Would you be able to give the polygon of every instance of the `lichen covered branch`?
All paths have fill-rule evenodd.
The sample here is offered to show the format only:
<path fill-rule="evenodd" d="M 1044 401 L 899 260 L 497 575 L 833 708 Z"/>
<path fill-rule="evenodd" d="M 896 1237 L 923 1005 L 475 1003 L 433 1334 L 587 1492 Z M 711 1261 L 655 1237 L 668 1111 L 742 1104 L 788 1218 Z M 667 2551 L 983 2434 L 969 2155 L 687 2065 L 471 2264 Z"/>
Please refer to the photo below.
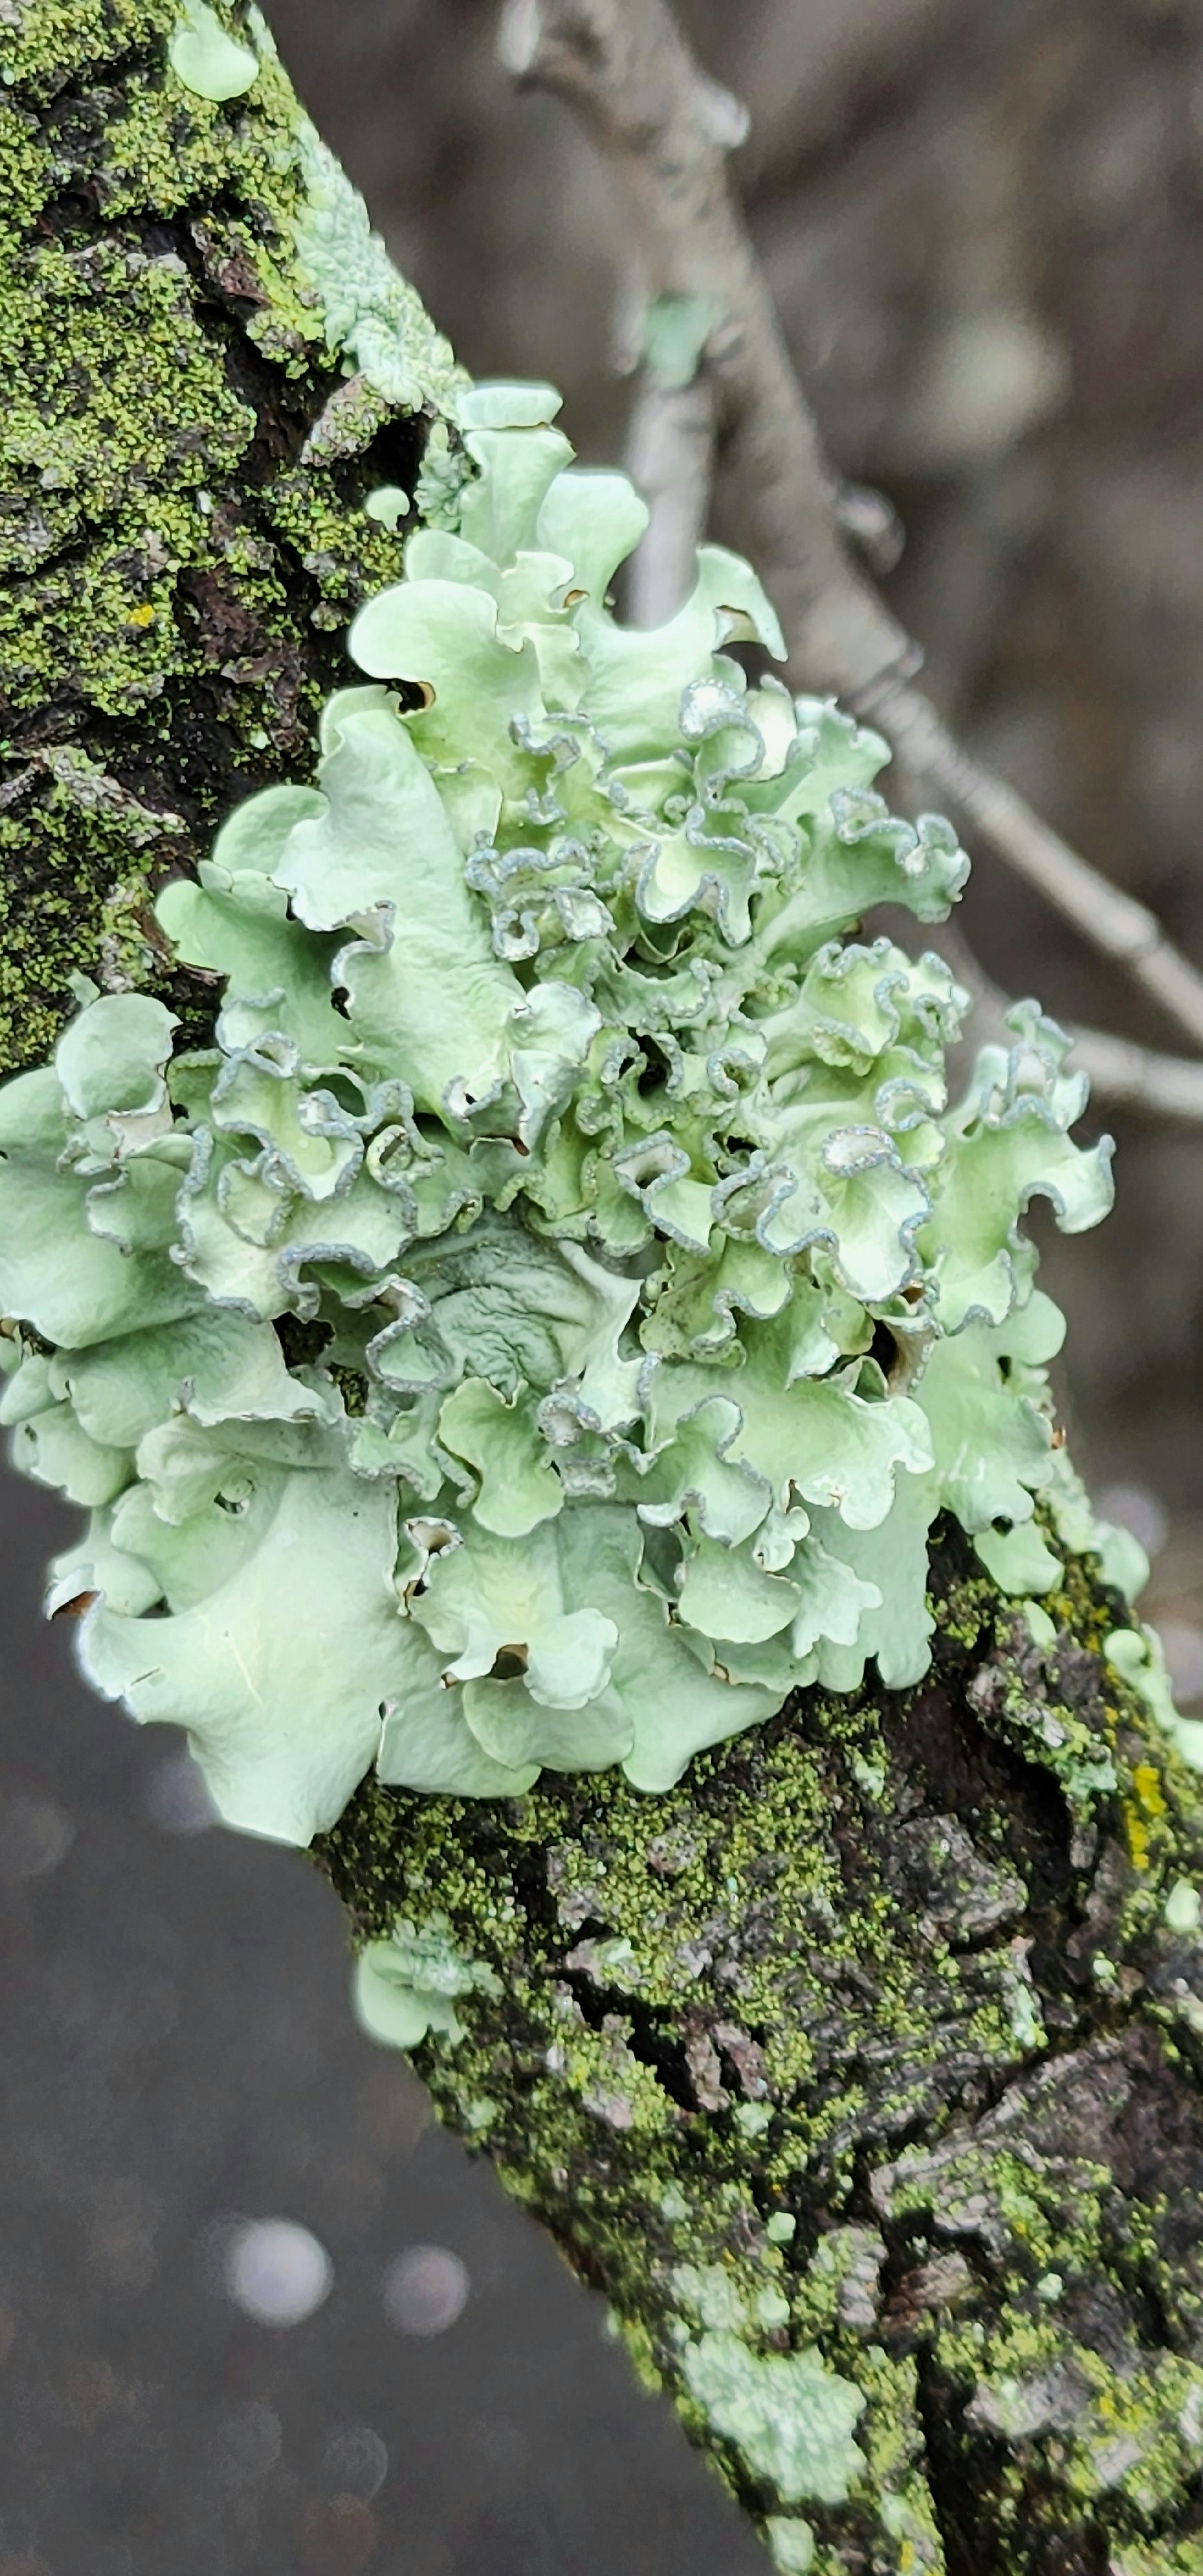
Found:
<path fill-rule="evenodd" d="M 367 1942 L 361 1971 L 366 2019 L 382 2035 L 410 2043 L 441 2112 L 554 2234 L 582 2275 L 604 2293 L 644 2384 L 664 2389 L 791 2576 L 1196 2576 L 1203 2214 L 1201 1834 L 1197 1787 L 1149 1735 L 1146 1712 L 1097 1656 L 1115 1605 L 1071 1562 L 1041 1649 L 976 1575 L 950 1532 L 931 1585 L 940 1638 L 930 1681 L 909 1696 L 803 1697 L 769 1726 L 697 1761 L 677 1790 L 647 1801 L 616 1776 L 545 1783 L 517 1806 L 445 1805 L 364 1789 L 319 1854 Z"/>
<path fill-rule="evenodd" d="M 17 1462 L 93 1512 L 86 1534 L 55 1566 L 54 1606 L 79 1606 L 82 1669 L 141 1719 L 185 1723 L 220 1811 L 235 1824 L 301 1843 L 333 1823 L 371 1760 L 386 1784 L 438 1794 L 521 1796 L 544 1770 L 623 1769 L 646 1792 L 670 1788 L 696 1752 L 772 1715 L 796 1688 L 914 1685 L 929 1667 L 928 1531 L 947 1508 L 1002 1587 L 1034 1602 L 1061 1569 L 1034 1520 L 1042 1497 L 1059 1538 L 1111 1551 L 1054 1436 L 1045 1365 L 1063 1335 L 1020 1221 L 1035 1194 L 1080 1233 L 1110 1206 L 1109 1145 L 1071 1141 L 1085 1097 L 1057 1029 L 1024 1003 L 950 1104 L 944 1063 L 966 1000 L 940 959 L 852 936 L 875 901 L 943 921 L 969 869 L 948 825 L 895 821 L 869 785 L 887 747 L 827 703 L 748 683 L 722 645 L 738 636 L 781 654 L 775 614 L 746 563 L 707 546 L 679 614 L 650 635 L 611 616 L 607 589 L 646 514 L 624 477 L 575 471 L 550 387 L 469 387 L 455 407 L 472 473 L 454 533 L 415 532 L 400 581 L 364 605 L 349 632 L 350 660 L 380 685 L 337 690 L 322 710 L 317 780 L 261 790 L 227 818 L 199 875 L 164 888 L 154 918 L 177 969 L 221 990 L 211 1045 L 187 1048 L 161 1000 L 85 991 L 49 1065 L 0 1090 L 0 1305 L 18 1327 L 0 1347 Z"/>
<path fill-rule="evenodd" d="M 1002 1423 L 1007 1505 L 930 1490 L 907 1353 L 916 1197 L 883 1129 L 867 1168 L 818 1163 L 806 1123 L 868 1087 L 917 1154 L 1003 1156 L 1034 1144 L 1101 1210 L 1097 1158 L 1077 1161 L 1055 1040 L 1028 1016 L 1012 1068 L 944 1130 L 942 1043 L 959 1005 L 938 962 L 834 949 L 781 904 L 802 826 L 834 927 L 901 871 L 924 919 L 956 888 L 953 836 L 892 824 L 865 790 L 804 808 L 822 758 L 848 760 L 847 721 L 758 692 L 759 739 L 735 667 L 711 669 L 747 571 L 714 559 L 676 649 L 702 655 L 690 742 L 636 735 L 621 776 L 592 713 L 554 695 L 574 672 L 573 617 L 613 722 L 619 642 L 570 580 L 563 493 L 531 550 L 481 461 L 514 434 L 461 379 L 302 117 L 253 8 L 6 0 L 2 289 L 12 389 L 3 425 L 6 1262 L 33 1283 L 42 1327 L 3 1335 L 5 1408 L 26 1461 L 95 1516 L 62 1570 L 57 1606 L 100 1620 L 109 1679 L 145 1718 L 199 1690 L 240 1795 L 261 1795 L 230 1600 L 253 1634 L 259 1704 L 287 1684 L 289 1726 L 316 1658 L 263 1620 L 306 1540 L 307 1616 L 326 1620 L 306 1807 L 267 1828 L 303 1836 L 325 1800 L 321 1860 L 347 1899 L 363 2017 L 414 2049 L 442 2111 L 609 2299 L 638 2368 L 662 2387 L 764 2532 L 779 2570 L 816 2576 L 1196 2576 L 1202 2139 L 1193 2077 L 1203 2017 L 1197 1741 L 1175 1716 L 1152 1645 L 1104 1575 L 1125 1570 L 1056 1459 L 1037 1349 L 960 1334 L 963 1402 Z M 653 1542 L 637 1596 L 628 1563 L 598 1570 L 645 1638 L 667 1636 L 684 1515 L 758 1499 L 727 1454 L 736 1406 L 723 1389 L 664 1423 L 689 1453 L 637 1454 L 624 1407 L 640 1371 L 615 1311 L 652 1270 L 613 1257 L 585 1274 L 550 1238 L 586 1168 L 589 1197 L 680 1291 L 666 1320 L 688 1341 L 766 1347 L 793 1256 L 755 1241 L 787 1201 L 750 1199 L 722 1299 L 707 1154 L 743 1153 L 736 1103 L 776 1084 L 807 1225 L 900 1265 L 822 1350 L 826 1306 L 778 1353 L 757 1434 L 770 1443 L 787 1398 L 842 1412 L 812 1443 L 832 1584 L 866 1608 L 845 1504 L 877 1485 L 953 1504 L 906 1561 L 923 1653 L 907 1688 L 842 1665 L 789 1698 L 776 1630 L 729 1641 L 750 1664 L 767 1647 L 769 1719 L 650 1793 L 619 1767 L 607 1616 L 551 1596 L 531 1641 L 423 1504 L 453 1489 L 486 1570 L 509 1515 L 533 1567 L 557 1549 L 555 1448 L 578 1466 L 584 1525 L 616 1504 L 588 1490 L 602 1470 L 634 1478 Z M 600 988 L 622 1026 L 658 976 L 666 1008 L 636 1055 L 599 1046 L 575 1164 L 559 1148 L 529 1241 L 559 1285 L 500 1305 L 493 1237 L 476 1277 L 393 1271 L 468 1255 L 474 1207 L 516 1198 L 576 1083 L 589 969 L 612 900 L 628 924 Z M 802 944 L 755 1037 L 774 1061 L 692 1044 L 738 955 L 744 910 Z M 1010 1216 L 1033 1176 L 985 1191 L 989 1225 L 940 1226 L 929 1267 L 942 1295 L 1031 1287 Z M 807 1531 L 788 1489 L 763 1515 L 744 1608 L 779 1608 Z M 386 1742 L 458 1723 L 457 1752 L 495 1770 L 398 1784 L 369 1767 Z M 327 710 L 323 788 L 282 782 L 307 767 L 353 610 L 375 685 Z M 674 1706 L 698 1743 L 698 1711 L 732 1686 L 675 1622 Z M 363 1662 L 406 1636 L 430 1668 L 426 1706 L 363 1688 Z M 394 973 L 398 913 L 414 922 L 476 1016 Z M 453 756 L 454 705 L 502 755 L 515 849 L 481 762 Z M 632 1658 L 627 1701 L 665 1732 L 663 1668 Z M 564 456 L 537 388 L 526 444 L 554 489 Z M 866 1422 L 910 1426 L 913 1468 L 856 1450 Z M 539 1365 L 575 1380 L 541 1422 L 522 1410 Z M 543 1777 L 498 1777 L 519 1730 L 538 1728 Z M 615 557 L 571 484 L 603 603 Z M 590 825 L 546 867 L 578 791 Z M 641 834 L 636 787 L 680 828 Z M 676 1120 L 700 1167 L 647 1138 Z M 716 953 L 673 945 L 691 908 Z M 680 727 L 675 661 L 656 722 Z M 410 560 L 395 534 L 407 514 L 421 541 Z"/>
<path fill-rule="evenodd" d="M 240 90 L 217 98 L 187 84 L 168 57 L 173 36 L 200 43 L 176 0 L 113 0 L 103 9 L 63 0 L 23 0 L 0 23 L 0 351 L 6 388 L 0 435 L 0 1071 L 44 1054 L 70 1004 L 70 971 L 85 968 L 115 992 L 163 974 L 150 901 L 163 878 L 194 862 L 229 804 L 307 757 L 318 708 L 337 668 L 340 634 L 362 597 L 397 571 L 401 539 L 362 506 L 377 485 L 412 489 L 425 470 L 432 500 L 450 455 L 444 407 L 461 376 L 447 347 L 372 238 L 365 209 L 303 115 L 260 19 L 224 39 Z"/>

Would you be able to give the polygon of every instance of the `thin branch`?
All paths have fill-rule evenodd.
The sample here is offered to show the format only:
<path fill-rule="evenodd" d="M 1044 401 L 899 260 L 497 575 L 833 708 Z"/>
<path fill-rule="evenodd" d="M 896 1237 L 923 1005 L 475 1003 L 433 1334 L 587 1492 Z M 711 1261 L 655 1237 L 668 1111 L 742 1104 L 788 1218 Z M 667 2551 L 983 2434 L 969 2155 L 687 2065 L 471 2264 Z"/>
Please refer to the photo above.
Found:
<path fill-rule="evenodd" d="M 1074 1040 L 1074 1062 L 1089 1074 L 1094 1099 L 1116 1106 L 1128 1106 L 1192 1125 L 1203 1125 L 1203 1063 L 1157 1053 L 1108 1033 L 1075 1027 L 1072 1032 Z"/>
<path fill-rule="evenodd" d="M 1203 975 L 1174 948 L 1154 914 L 1087 864 L 1008 785 L 964 752 L 913 679 L 923 656 L 885 606 L 845 543 L 839 487 L 793 368 L 768 287 L 726 172 L 727 155 L 747 131 L 745 113 L 695 64 L 665 0 L 505 0 L 499 45 L 502 62 L 520 83 L 552 90 L 575 105 L 614 166 L 636 233 L 647 296 L 710 298 L 717 316 L 705 341 L 704 363 L 717 391 L 720 432 L 732 447 L 750 507 L 753 551 L 770 571 L 799 686 L 837 692 L 853 709 L 881 724 L 925 792 L 952 806 L 963 820 L 1203 1046 Z"/>
<path fill-rule="evenodd" d="M 664 386 L 648 367 L 640 379 L 627 445 L 627 468 L 650 509 L 649 526 L 630 566 L 628 600 L 630 617 L 636 626 L 650 628 L 668 621 L 688 593 L 693 577 L 695 551 L 705 532 L 713 465 L 716 409 L 713 384 L 706 370 L 700 368 L 688 385 Z"/>
<path fill-rule="evenodd" d="M 498 39 L 501 62 L 520 84 L 551 89 L 576 106 L 611 161 L 634 233 L 647 298 L 708 298 L 716 315 L 704 349 L 717 388 L 722 428 L 734 445 L 754 517 L 754 552 L 773 572 L 774 593 L 798 668 L 810 686 L 847 692 L 917 662 L 916 650 L 846 554 L 837 523 L 838 487 L 794 373 L 770 292 L 726 176 L 727 155 L 747 134 L 746 111 L 697 67 L 664 0 L 506 0 Z"/>
<path fill-rule="evenodd" d="M 851 693 L 855 710 L 883 728 L 903 764 L 945 802 L 1067 917 L 1093 946 L 1120 966 L 1197 1041 L 1203 1044 L 1203 977 L 1169 940 L 1155 914 L 1095 870 L 1003 780 L 973 759 L 951 734 L 928 699 L 915 686 L 888 678 Z"/>

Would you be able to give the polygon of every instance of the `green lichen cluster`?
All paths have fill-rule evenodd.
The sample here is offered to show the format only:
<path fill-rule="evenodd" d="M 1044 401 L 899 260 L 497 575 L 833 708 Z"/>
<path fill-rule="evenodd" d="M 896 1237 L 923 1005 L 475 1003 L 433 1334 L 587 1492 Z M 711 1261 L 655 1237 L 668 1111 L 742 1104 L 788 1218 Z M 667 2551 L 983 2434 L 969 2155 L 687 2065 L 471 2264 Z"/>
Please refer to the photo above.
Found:
<path fill-rule="evenodd" d="M 1020 1260 L 1013 1316 L 958 1333 L 971 1407 L 1009 1389 L 1013 1509 L 971 1516 L 945 1491 L 916 1598 L 934 1665 L 920 1685 L 865 1689 L 835 1669 L 650 1800 L 618 1772 L 545 1776 L 513 1800 L 413 1795 L 369 1777 L 318 1850 L 355 1918 L 359 2009 L 381 2038 L 413 2048 L 438 2104 L 601 2289 L 644 2384 L 663 2388 L 758 2524 L 784 2576 L 1201 2576 L 1203 2136 L 1203 1817 L 1156 1650 L 1110 1585 L 1134 1575 L 1048 1442 L 1039 1350 L 998 1341 L 1017 1316 L 1053 1332 Z M 254 10 L 161 0 L 18 0 L 0 12 L 0 300 L 9 403 L 0 430 L 1 1063 L 39 1060 L 61 1032 L 75 969 L 99 979 L 38 1108 L 52 1161 L 71 1125 L 69 1188 L 93 1191 L 79 1312 L 145 1260 L 178 1179 L 125 1186 L 168 1096 L 158 1066 L 208 1044 L 223 960 L 184 969 L 153 895 L 192 868 L 236 798 L 300 767 L 337 669 L 330 636 L 402 571 L 407 527 L 463 541 L 468 458 L 450 355 L 382 261 L 365 216 L 314 143 Z M 56 1598 L 72 1611 L 99 1568 L 111 1586 L 160 1571 L 176 1617 L 244 1551 L 273 1469 L 312 1487 L 262 1447 L 381 1432 L 361 1332 L 335 1349 L 296 1308 L 268 1322 L 205 1295 L 172 1263 L 131 1370 L 111 1334 L 7 1337 L 7 1409 L 27 1463 L 85 1491 L 106 1539 L 121 1508 L 148 1551 L 72 1552 Z M 503 962 L 521 983 L 597 882 L 546 861 L 557 823 L 538 795 L 522 821 L 523 866 L 478 871 Z M 347 1478 L 347 1596 L 325 1641 L 336 1677 L 363 1649 L 357 1514 L 379 1522 L 381 1582 L 394 1584 L 396 1520 Z M 923 1407 L 922 1381 L 876 1334 L 870 1351 L 840 1351 L 858 1401 Z M 693 842 L 688 821 L 645 882 L 664 967 Z M 705 910 L 727 937 L 747 853 L 710 849 Z M 683 1175 L 644 1169 L 628 1198 L 683 1269 L 700 1255 L 649 1211 Z M 479 565 L 450 549 L 427 579 L 479 587 L 514 569 L 478 532 Z M 884 965 L 861 974 L 851 1056 L 900 996 Z M 433 682 L 395 643 L 420 588 L 386 613 L 383 681 Z M 864 1309 L 915 1357 L 898 1289 Z M 442 769 L 437 680 L 411 730 Z M 241 1469 L 221 1439 L 234 1358 Z M 628 1107 L 678 1077 L 650 1055 Z M 199 1502 L 209 1520 L 203 1564 L 180 1539 Z M 481 780 L 465 771 L 446 795 L 471 819 Z M 1029 1059 L 1057 1045 L 1035 1021 L 1016 1033 Z M 984 1252 L 1013 1263 L 1012 1208 Z M 665 316 L 658 361 L 671 372 L 681 316 Z M 320 1793 L 340 1808 L 351 1776 L 339 1765 Z M 704 766 L 716 736 L 677 742 Z"/>
<path fill-rule="evenodd" d="M 317 785 L 270 788 L 236 808 L 198 874 L 164 889 L 155 924 L 173 963 L 224 988 L 211 1046 L 181 1049 L 170 1012 L 139 994 L 89 998 L 54 1057 L 0 1098 L 0 1297 L 37 1344 L 16 1343 L 5 1405 L 19 1463 L 93 1509 L 89 1538 L 59 1565 L 56 1599 L 87 1602 L 79 1648 L 89 1678 L 140 1716 L 186 1723 L 222 1813 L 245 1827 L 300 1842 L 332 1823 L 364 1771 L 431 1794 L 520 1795 L 543 1769 L 623 1769 L 645 1791 L 669 1787 L 697 1751 L 771 1715 L 793 1688 L 912 1684 L 929 1664 L 928 1530 L 951 1510 L 1000 1586 L 1029 1599 L 1058 1583 L 1062 1560 L 1035 1523 L 1036 1498 L 1103 1545 L 1053 1435 L 1045 1368 L 1063 1333 L 1019 1224 L 1035 1192 L 1076 1232 L 1109 1206 L 1108 1141 L 1084 1151 L 1068 1135 L 1086 1099 L 1060 1031 L 1026 1003 L 950 1105 L 944 1063 L 967 1004 L 942 960 L 855 935 L 880 902 L 942 918 L 968 867 L 946 824 L 897 822 L 870 787 L 887 747 L 826 705 L 747 678 L 730 645 L 783 649 L 773 613 L 749 566 L 710 546 L 679 615 L 651 634 L 621 625 L 607 593 L 647 514 L 623 477 L 576 472 L 547 387 L 465 391 L 455 409 L 470 466 L 455 534 L 420 528 L 404 544 L 404 578 L 360 609 L 350 655 L 378 685 L 340 690 L 324 706 Z M 385 329 L 370 240 L 363 297 Z"/>

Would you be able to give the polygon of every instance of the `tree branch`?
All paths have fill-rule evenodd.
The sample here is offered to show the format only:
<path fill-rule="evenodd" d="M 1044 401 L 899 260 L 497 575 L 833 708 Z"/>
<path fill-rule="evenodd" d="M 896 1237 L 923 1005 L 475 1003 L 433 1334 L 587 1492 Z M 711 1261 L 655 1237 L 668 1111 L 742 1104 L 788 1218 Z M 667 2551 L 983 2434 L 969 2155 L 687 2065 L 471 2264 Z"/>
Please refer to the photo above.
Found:
<path fill-rule="evenodd" d="M 648 367 L 639 384 L 627 445 L 627 469 L 651 509 L 648 529 L 630 564 L 627 609 L 634 625 L 651 628 L 668 620 L 691 586 L 696 547 L 704 535 L 709 503 L 715 431 L 714 388 L 704 369 L 687 385 L 664 385 Z"/>
<path fill-rule="evenodd" d="M 790 647 L 792 676 L 807 689 L 833 690 L 858 713 L 881 725 L 922 790 L 953 806 L 959 817 L 1203 1046 L 1203 975 L 1175 948 L 1152 912 L 1092 868 L 1004 782 L 962 750 L 914 678 L 923 656 L 881 600 L 845 543 L 839 487 L 793 368 L 768 287 L 727 174 L 727 156 L 746 131 L 743 111 L 695 63 L 664 0 L 506 0 L 499 43 L 502 62 L 520 83 L 549 89 L 573 103 L 612 162 L 633 221 L 648 296 L 708 296 L 716 313 L 703 353 L 717 392 L 720 430 L 732 447 L 749 505 L 752 549 L 769 572 Z"/>
<path fill-rule="evenodd" d="M 900 760 L 1051 902 L 1100 952 L 1119 965 L 1197 1041 L 1203 1045 L 1203 977 L 1173 945 L 1153 912 L 1097 872 L 1006 783 L 978 762 L 956 741 L 926 696 L 911 684 L 889 677 L 851 693 L 855 710 L 886 731 Z"/>
<path fill-rule="evenodd" d="M 1109 1033 L 1074 1027 L 1075 1063 L 1089 1075 L 1093 1097 L 1098 1101 L 1142 1109 L 1191 1125 L 1203 1124 L 1203 1065 L 1189 1059 L 1166 1056 Z"/>
<path fill-rule="evenodd" d="M 577 107 L 612 162 L 633 224 L 647 297 L 707 298 L 717 310 L 704 350 L 718 393 L 721 429 L 735 443 L 754 520 L 754 550 L 772 570 L 777 603 L 800 671 L 811 685 L 848 693 L 893 669 L 915 667 L 917 651 L 845 554 L 837 523 L 837 486 L 792 367 L 771 294 L 726 178 L 726 155 L 745 138 L 746 112 L 696 66 L 663 0 L 507 0 L 498 41 L 502 64 L 522 84 L 550 88 Z"/>
<path fill-rule="evenodd" d="M 933 1568 L 937 1663 L 919 1693 L 807 1699 L 697 1762 L 673 1791 L 650 1798 L 616 1773 L 553 1777 L 521 1801 L 409 1796 L 366 1781 L 320 1854 L 364 1936 L 418 1924 L 456 1944 L 437 1964 L 460 2003 L 419 2055 L 439 2106 L 608 2299 L 646 2384 L 659 2382 L 772 2545 L 779 2570 L 941 2576 L 1013 2563 L 1017 2529 L 1033 2576 L 1109 2563 L 1186 2565 L 1197 2535 L 1202 2128 L 1196 2078 L 1203 2018 L 1203 1946 L 1193 1937 L 1203 1814 L 1163 1735 L 1096 1650 L 1119 1606 L 1071 1559 L 1055 1604 L 1060 1640 L 1042 1650 L 961 1542 L 946 1536 Z M 216 118 L 166 79 L 175 0 L 93 14 L 26 0 L 12 88 L 23 175 L 0 212 L 16 384 L 39 392 L 46 445 L 103 460 L 105 476 L 59 494 L 45 487 L 18 414 L 7 470 L 24 502 L 0 660 L 13 762 L 5 807 L 12 1063 L 36 1061 L 63 1021 L 71 968 L 145 981 L 148 901 L 242 793 L 292 774 L 326 690 L 348 676 L 335 636 L 364 595 L 397 578 L 399 543 L 363 506 L 384 469 L 438 500 L 447 490 L 451 358 L 379 263 L 374 321 L 401 330 L 423 408 L 399 410 L 315 308 L 294 245 L 304 202 L 295 99 L 270 60 L 236 114 Z M 57 235 L 67 137 L 92 286 L 65 302 Z M 166 989 L 203 1041 L 215 988 Z M 125 216 L 109 212 L 113 132 L 125 136 Z M 367 260 L 366 222 L 342 197 L 341 220 Z M 128 613 L 114 624 L 116 562 Z"/>

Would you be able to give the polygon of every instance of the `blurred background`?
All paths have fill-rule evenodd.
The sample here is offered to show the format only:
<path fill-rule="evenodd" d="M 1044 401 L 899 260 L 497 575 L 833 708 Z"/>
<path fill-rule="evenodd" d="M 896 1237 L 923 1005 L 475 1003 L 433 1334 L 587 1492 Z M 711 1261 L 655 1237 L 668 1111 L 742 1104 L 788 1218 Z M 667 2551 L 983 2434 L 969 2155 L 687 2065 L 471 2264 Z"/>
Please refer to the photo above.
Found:
<path fill-rule="evenodd" d="M 186 1755 L 83 1699 L 61 1638 L 36 1626 L 39 1567 L 61 1534 L 50 1502 L 7 1483 L 0 1522 L 7 1718 L 0 1776 L 5 2094 L 0 2205 L 0 2576 L 687 2576 L 753 2576 L 762 2559 L 671 2425 L 635 2391 L 599 2313 L 483 2172 L 425 2125 L 421 2091 L 349 2025 L 339 1909 L 304 1860 L 211 1831 Z M 840 473 L 888 493 L 909 533 L 889 594 L 926 649 L 930 689 L 967 739 L 1108 874 L 1150 902 L 1197 964 L 1203 953 L 1203 0 L 776 0 L 681 0 L 681 15 L 707 67 L 751 106 L 753 134 L 735 164 L 793 350 Z M 549 377 L 565 391 L 565 426 L 589 462 L 621 453 L 629 393 L 607 364 L 623 251 L 622 209 L 575 123 L 551 100 L 513 97 L 493 65 L 494 0 L 268 0 L 277 38 L 310 109 L 367 196 L 378 226 L 473 373 Z M 1063 1397 L 1078 1461 L 1108 1512 L 1134 1528 L 1155 1559 L 1150 1596 L 1184 1705 L 1203 1705 L 1203 1132 L 1104 1113 L 1118 1140 L 1119 1208 L 1102 1233 L 1065 1244 L 1045 1227 L 1046 1281 L 1071 1317 Z M 995 981 L 1063 1015 L 1179 1051 L 1179 1039 L 997 860 L 979 852 L 963 927 Z M 739 542 L 740 494 L 719 487 L 715 532 Z"/>

